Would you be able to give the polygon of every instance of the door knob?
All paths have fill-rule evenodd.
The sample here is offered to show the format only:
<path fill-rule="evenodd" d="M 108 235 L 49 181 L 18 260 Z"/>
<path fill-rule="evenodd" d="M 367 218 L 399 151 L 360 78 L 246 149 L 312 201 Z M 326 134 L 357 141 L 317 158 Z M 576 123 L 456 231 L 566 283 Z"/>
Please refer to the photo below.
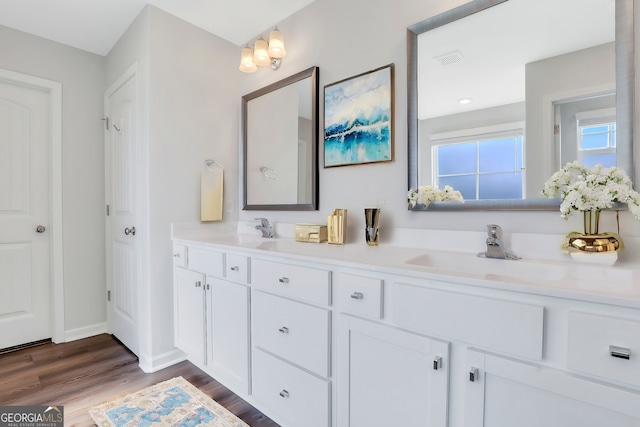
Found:
<path fill-rule="evenodd" d="M 39 233 L 44 233 L 45 229 L 46 230 L 45 226 L 39 225 L 37 226 L 35 231 Z"/>
<path fill-rule="evenodd" d="M 126 236 L 127 235 L 131 234 L 131 235 L 135 236 L 136 232 L 135 226 L 134 226 L 130 228 L 125 228 L 124 232 Z"/>

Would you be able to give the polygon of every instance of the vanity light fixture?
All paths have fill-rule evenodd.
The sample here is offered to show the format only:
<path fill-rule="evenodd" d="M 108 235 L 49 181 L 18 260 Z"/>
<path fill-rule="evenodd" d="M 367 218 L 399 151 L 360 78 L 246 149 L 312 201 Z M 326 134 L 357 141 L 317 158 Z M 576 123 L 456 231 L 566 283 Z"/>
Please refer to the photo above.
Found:
<path fill-rule="evenodd" d="M 259 67 L 270 66 L 272 70 L 278 70 L 286 53 L 282 34 L 276 26 L 270 33 L 268 42 L 262 37 L 255 41 L 253 50 L 249 45 L 242 49 L 241 58 L 241 62 L 239 68 L 241 72 L 251 73 L 256 71 Z"/>

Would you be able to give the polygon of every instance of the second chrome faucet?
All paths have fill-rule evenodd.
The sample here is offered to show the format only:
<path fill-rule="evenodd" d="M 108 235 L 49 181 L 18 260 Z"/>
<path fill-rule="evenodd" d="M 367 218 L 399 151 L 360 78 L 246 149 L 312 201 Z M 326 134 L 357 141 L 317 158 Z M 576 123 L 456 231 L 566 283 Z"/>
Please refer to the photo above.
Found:
<path fill-rule="evenodd" d="M 501 226 L 494 224 L 487 224 L 487 230 L 488 236 L 486 239 L 486 252 L 477 253 L 479 257 L 514 260 L 520 259 L 520 258 L 507 250 L 503 240 L 503 232 Z"/>

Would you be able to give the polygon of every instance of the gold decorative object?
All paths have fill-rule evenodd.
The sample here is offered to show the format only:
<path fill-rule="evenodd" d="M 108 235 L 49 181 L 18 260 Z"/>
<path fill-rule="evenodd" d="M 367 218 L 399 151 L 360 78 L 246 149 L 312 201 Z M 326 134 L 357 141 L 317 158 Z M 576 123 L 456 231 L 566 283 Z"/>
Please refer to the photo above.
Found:
<path fill-rule="evenodd" d="M 380 208 L 365 208 L 365 240 L 369 246 L 378 246 L 379 230 L 379 224 Z"/>
<path fill-rule="evenodd" d="M 328 243 L 333 244 L 345 244 L 347 237 L 347 209 L 335 209 L 332 215 L 329 215 L 327 219 L 328 237 Z"/>
<path fill-rule="evenodd" d="M 596 260 L 581 256 L 584 255 L 609 254 L 607 263 L 614 263 L 617 259 L 617 252 L 624 248 L 624 244 L 622 238 L 616 233 L 611 232 L 599 233 L 599 226 L 600 210 L 583 211 L 584 221 L 584 233 L 574 232 L 567 234 L 563 247 L 573 258 L 591 262 Z"/>

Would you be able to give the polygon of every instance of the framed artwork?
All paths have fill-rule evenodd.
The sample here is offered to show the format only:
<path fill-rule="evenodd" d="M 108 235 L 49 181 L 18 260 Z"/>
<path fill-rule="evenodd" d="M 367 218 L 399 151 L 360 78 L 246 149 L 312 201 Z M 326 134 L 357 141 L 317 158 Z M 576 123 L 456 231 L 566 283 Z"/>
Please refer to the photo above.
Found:
<path fill-rule="evenodd" d="M 324 168 L 379 162 L 391 161 L 393 154 L 393 139 L 394 63 L 386 66 L 324 86 Z"/>

